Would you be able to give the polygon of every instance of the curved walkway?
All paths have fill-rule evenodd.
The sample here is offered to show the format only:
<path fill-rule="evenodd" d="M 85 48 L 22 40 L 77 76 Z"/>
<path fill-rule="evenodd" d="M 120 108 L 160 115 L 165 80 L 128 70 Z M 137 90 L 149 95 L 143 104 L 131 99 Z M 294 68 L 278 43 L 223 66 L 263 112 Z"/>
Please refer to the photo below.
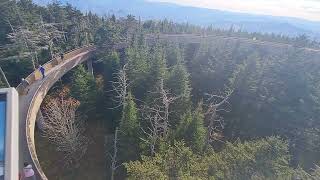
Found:
<path fill-rule="evenodd" d="M 199 43 L 205 40 L 211 40 L 209 41 L 216 40 L 231 40 L 245 42 L 249 44 L 256 45 L 266 45 L 277 48 L 281 47 L 284 48 L 296 48 L 302 50 L 311 52 L 320 53 L 320 49 L 317 49 L 305 47 L 297 47 L 292 44 L 290 44 L 279 42 L 261 40 L 257 39 L 257 40 L 252 39 L 243 37 L 230 36 L 214 35 L 210 35 L 190 34 L 159 34 L 155 36 L 154 34 L 148 34 L 146 38 L 148 40 L 154 41 L 156 39 L 169 41 L 174 42 L 198 43 Z"/>
<path fill-rule="evenodd" d="M 92 52 L 95 51 L 95 46 L 84 46 L 86 47 L 79 48 L 69 52 L 64 55 L 64 60 L 62 61 L 59 59 L 54 59 L 42 66 L 46 68 L 46 77 L 42 80 L 41 75 L 37 70 L 30 75 L 26 78 L 30 83 L 29 90 L 28 94 L 23 94 L 23 88 L 21 84 L 16 88 L 19 92 L 19 107 L 20 129 L 20 142 L 19 153 L 20 163 L 19 165 L 21 170 L 23 167 L 23 162 L 33 162 L 35 170 L 39 179 L 47 180 L 47 176 L 43 172 L 37 157 L 36 152 L 34 137 L 35 124 L 38 111 L 43 100 L 49 90 L 56 81 L 60 79 L 63 75 L 76 66 L 89 59 Z"/>

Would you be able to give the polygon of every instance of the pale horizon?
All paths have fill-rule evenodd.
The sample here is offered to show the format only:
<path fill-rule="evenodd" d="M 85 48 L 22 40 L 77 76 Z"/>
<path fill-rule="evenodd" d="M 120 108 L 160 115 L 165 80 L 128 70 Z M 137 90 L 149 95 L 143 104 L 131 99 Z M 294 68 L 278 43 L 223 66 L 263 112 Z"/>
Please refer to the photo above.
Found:
<path fill-rule="evenodd" d="M 203 8 L 224 10 L 228 11 L 248 13 L 254 14 L 267 15 L 287 17 L 292 17 L 314 21 L 320 21 L 320 1 L 316 0 L 294 0 L 296 1 L 288 0 L 227 0 L 223 1 L 219 0 L 147 0 L 153 2 L 167 2 L 187 6 L 199 7 Z"/>

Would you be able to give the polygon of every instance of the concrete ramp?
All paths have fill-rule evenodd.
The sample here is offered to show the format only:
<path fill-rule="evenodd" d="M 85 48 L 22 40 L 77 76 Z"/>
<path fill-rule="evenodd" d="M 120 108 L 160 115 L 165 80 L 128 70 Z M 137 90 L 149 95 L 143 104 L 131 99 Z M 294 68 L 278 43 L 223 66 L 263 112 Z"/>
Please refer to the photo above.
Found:
<path fill-rule="evenodd" d="M 46 76 L 43 80 L 41 74 L 38 70 L 36 70 L 26 78 L 30 84 L 27 88 L 29 89 L 27 94 L 25 90 L 22 83 L 16 88 L 19 93 L 19 115 L 20 141 L 20 146 L 19 150 L 20 162 L 20 169 L 22 170 L 24 161 L 32 163 L 37 175 L 39 179 L 47 180 L 48 179 L 42 169 L 39 162 L 36 151 L 34 136 L 35 125 L 38 112 L 41 104 L 46 95 L 51 87 L 65 74 L 73 68 L 85 61 L 91 58 L 91 54 L 97 49 L 92 45 L 79 48 L 66 53 L 63 60 L 59 59 L 54 59 L 43 65 L 45 69 L 45 74 Z"/>

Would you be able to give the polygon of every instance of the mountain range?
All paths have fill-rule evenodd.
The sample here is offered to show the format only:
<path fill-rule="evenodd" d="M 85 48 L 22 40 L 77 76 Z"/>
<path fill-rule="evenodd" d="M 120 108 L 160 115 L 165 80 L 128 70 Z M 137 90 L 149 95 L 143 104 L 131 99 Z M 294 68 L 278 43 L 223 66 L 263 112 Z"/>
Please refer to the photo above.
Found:
<path fill-rule="evenodd" d="M 114 14 L 117 16 L 124 16 L 131 14 L 144 20 L 151 19 L 162 19 L 166 18 L 175 22 L 186 22 L 197 25 L 204 26 L 212 25 L 218 28 L 230 28 L 231 26 L 251 32 L 273 33 L 286 35 L 289 36 L 295 36 L 304 34 L 313 39 L 314 38 L 320 40 L 320 21 L 311 21 L 297 18 L 262 15 L 258 15 L 246 13 L 242 13 L 210 9 L 194 7 L 183 6 L 171 3 L 156 2 L 152 2 L 144 0 L 89 0 L 91 1 L 83 0 L 59 0 L 63 4 L 68 3 L 85 12 L 91 11 L 100 15 L 107 15 Z M 34 0 L 36 4 L 44 5 L 52 1 L 48 0 Z"/>

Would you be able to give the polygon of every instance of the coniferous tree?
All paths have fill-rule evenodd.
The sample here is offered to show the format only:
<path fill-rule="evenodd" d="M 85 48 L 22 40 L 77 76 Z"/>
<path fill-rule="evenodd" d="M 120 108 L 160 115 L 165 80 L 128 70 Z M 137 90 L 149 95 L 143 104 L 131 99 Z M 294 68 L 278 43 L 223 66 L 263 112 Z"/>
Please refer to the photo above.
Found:
<path fill-rule="evenodd" d="M 204 115 L 202 107 L 202 103 L 199 103 L 198 106 L 193 114 L 193 118 L 188 128 L 187 134 L 191 134 L 190 145 L 194 151 L 199 152 L 201 152 L 205 143 L 206 129 L 204 126 Z"/>
<path fill-rule="evenodd" d="M 175 65 L 183 63 L 182 54 L 181 49 L 177 46 L 179 45 L 173 44 L 168 44 L 170 45 L 166 46 L 166 54 L 167 64 L 168 68 L 175 66 Z"/>
<path fill-rule="evenodd" d="M 150 179 L 155 176 L 164 179 L 240 179 L 290 179 L 295 177 L 294 170 L 289 165 L 290 156 L 288 154 L 288 147 L 287 143 L 276 137 L 272 137 L 253 141 L 243 142 L 227 143 L 225 149 L 220 152 L 209 152 L 205 154 L 197 155 L 192 152 L 190 148 L 186 147 L 184 143 L 176 142 L 172 145 L 168 144 L 152 157 L 143 156 L 141 160 L 130 162 L 125 164 L 128 174 L 128 179 L 134 180 L 137 179 Z"/>
<path fill-rule="evenodd" d="M 127 96 L 126 101 L 123 105 L 122 116 L 119 127 L 119 139 L 121 159 L 124 161 L 133 160 L 137 159 L 139 154 L 139 133 L 140 129 L 137 108 L 133 97 L 131 93 L 129 92 Z"/>
<path fill-rule="evenodd" d="M 178 125 L 182 115 L 187 111 L 191 110 L 191 89 L 189 79 L 189 74 L 186 69 L 184 65 L 182 63 L 178 63 L 178 64 L 174 66 L 172 70 L 170 71 L 169 76 L 167 81 L 167 85 L 169 88 L 171 93 L 176 96 L 179 97 L 173 104 L 171 108 L 170 121 L 173 128 L 175 128 L 177 124 Z"/>
<path fill-rule="evenodd" d="M 113 100 L 114 95 L 115 97 L 115 92 L 113 92 L 112 83 L 117 81 L 116 78 L 116 74 L 118 73 L 120 66 L 120 60 L 119 53 L 115 51 L 110 52 L 112 53 L 102 54 L 101 53 L 101 58 L 99 62 L 101 70 L 103 75 L 104 81 L 104 96 L 102 97 L 104 100 L 104 106 L 106 113 L 105 111 L 104 119 L 110 119 L 108 118 L 114 119 L 118 119 L 118 121 L 121 117 L 121 109 L 112 109 L 112 108 L 117 106 Z M 113 129 L 118 123 L 117 121 L 108 121 L 108 128 Z"/>
<path fill-rule="evenodd" d="M 131 88 L 133 92 L 138 99 L 143 99 L 147 92 L 145 91 L 148 90 L 144 87 L 146 87 L 148 74 L 150 70 L 150 67 L 148 63 L 149 56 L 148 53 L 148 48 L 144 45 L 140 45 L 136 43 L 134 43 L 133 47 L 128 48 L 126 51 L 126 57 L 128 61 L 128 76 L 131 81 L 132 81 Z"/>
<path fill-rule="evenodd" d="M 206 129 L 204 126 L 204 116 L 202 107 L 202 103 L 199 103 L 197 108 L 196 109 L 193 113 L 187 112 L 183 117 L 177 129 L 177 138 L 179 139 L 183 139 L 189 147 L 191 147 L 194 152 L 198 152 L 198 153 L 202 152 L 203 148 L 205 144 L 206 133 Z"/>
<path fill-rule="evenodd" d="M 93 114 L 94 112 L 97 99 L 97 91 L 95 81 L 93 77 L 85 69 L 83 65 L 80 65 L 74 72 L 73 76 L 72 77 L 72 90 L 71 92 L 72 96 L 79 100 L 81 104 L 80 109 L 84 112 Z"/>
<path fill-rule="evenodd" d="M 148 77 L 148 87 L 149 91 L 155 91 L 157 87 L 159 87 L 161 79 L 162 80 L 168 79 L 167 78 L 168 73 L 167 71 L 165 55 L 163 49 L 160 44 L 156 44 L 150 51 L 151 56 L 150 63 L 150 71 Z"/>

